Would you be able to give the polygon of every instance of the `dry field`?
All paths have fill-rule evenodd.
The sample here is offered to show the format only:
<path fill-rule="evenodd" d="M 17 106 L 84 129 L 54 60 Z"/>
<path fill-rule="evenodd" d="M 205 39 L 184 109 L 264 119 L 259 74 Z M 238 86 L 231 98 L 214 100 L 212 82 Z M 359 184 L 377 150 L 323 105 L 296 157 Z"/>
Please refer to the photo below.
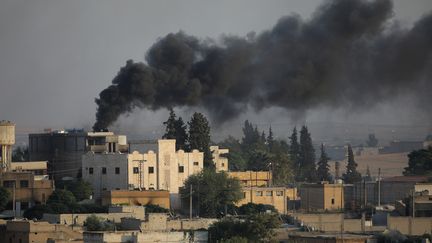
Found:
<path fill-rule="evenodd" d="M 392 154 L 385 154 L 371 155 L 355 156 L 355 160 L 358 165 L 358 171 L 364 175 L 365 175 L 368 165 L 370 169 L 371 175 L 377 177 L 378 173 L 378 168 L 381 168 L 381 172 L 382 178 L 402 175 L 404 168 L 408 166 L 408 160 L 407 153 L 394 153 Z M 340 161 L 340 174 L 344 173 L 346 169 L 346 160 L 344 161 Z M 334 176 L 335 172 L 335 161 L 329 161 L 331 172 Z"/>

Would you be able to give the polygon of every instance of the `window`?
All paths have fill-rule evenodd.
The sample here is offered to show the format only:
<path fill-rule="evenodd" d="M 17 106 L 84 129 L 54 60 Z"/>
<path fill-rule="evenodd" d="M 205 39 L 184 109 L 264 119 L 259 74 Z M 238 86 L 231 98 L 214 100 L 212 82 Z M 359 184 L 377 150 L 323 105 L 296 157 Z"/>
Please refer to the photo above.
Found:
<path fill-rule="evenodd" d="M 246 198 L 246 192 L 243 192 L 242 198 Z"/>
<path fill-rule="evenodd" d="M 106 167 L 102 167 L 102 174 L 106 174 L 107 172 L 107 171 Z"/>
<path fill-rule="evenodd" d="M 225 164 L 223 162 L 221 166 L 224 167 L 225 167 Z"/>
<path fill-rule="evenodd" d="M 283 196 L 283 191 L 276 191 L 276 196 Z"/>
<path fill-rule="evenodd" d="M 266 196 L 273 196 L 273 191 L 266 191 Z"/>
<path fill-rule="evenodd" d="M 335 203 L 335 199 L 333 197 L 331 200 L 331 204 L 334 205 Z"/>
<path fill-rule="evenodd" d="M 179 173 L 184 173 L 184 166 L 179 166 Z"/>
<path fill-rule="evenodd" d="M 120 168 L 119 167 L 115 167 L 115 174 L 120 174 Z"/>
<path fill-rule="evenodd" d="M 21 210 L 24 210 L 29 208 L 29 202 L 21 202 Z"/>
<path fill-rule="evenodd" d="M 139 168 L 137 167 L 133 167 L 133 172 L 134 174 L 138 174 L 139 172 Z"/>
<path fill-rule="evenodd" d="M 263 191 L 256 191 L 256 196 L 263 196 Z"/>
<path fill-rule="evenodd" d="M 198 166 L 199 164 L 199 162 L 193 162 L 194 167 L 195 166 Z"/>
<path fill-rule="evenodd" d="M 28 188 L 29 186 L 29 181 L 27 180 L 20 180 L 20 188 Z"/>
<path fill-rule="evenodd" d="M 93 168 L 91 166 L 89 169 L 89 174 L 93 174 Z"/>
<path fill-rule="evenodd" d="M 155 173 L 154 172 L 154 167 L 149 167 L 148 169 L 148 173 L 151 174 Z"/>
<path fill-rule="evenodd" d="M 8 188 L 13 188 L 15 183 L 15 181 L 11 180 L 7 180 L 3 181 L 3 187 Z"/>

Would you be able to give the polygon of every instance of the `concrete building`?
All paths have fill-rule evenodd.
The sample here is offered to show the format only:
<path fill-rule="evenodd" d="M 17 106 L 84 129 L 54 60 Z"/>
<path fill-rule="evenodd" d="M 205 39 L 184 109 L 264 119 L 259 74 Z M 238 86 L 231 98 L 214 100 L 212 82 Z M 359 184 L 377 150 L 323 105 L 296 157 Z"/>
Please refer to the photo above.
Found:
<path fill-rule="evenodd" d="M 22 215 L 23 211 L 28 208 L 36 204 L 45 204 L 47 199 L 52 193 L 54 189 L 54 184 L 52 180 L 44 179 L 37 179 L 35 175 L 31 172 L 4 172 L 0 174 L 0 184 L 4 187 L 11 193 L 12 197 L 11 201 L 15 201 L 15 206 L 11 202 L 11 206 L 6 209 L 13 215 L 18 216 Z"/>
<path fill-rule="evenodd" d="M 184 231 L 159 231 L 151 232 L 129 231 L 103 232 L 83 232 L 84 243 L 127 243 L 131 242 L 138 243 L 166 242 L 178 243 L 201 242 L 208 242 L 208 232 L 206 231 L 182 232 Z"/>
<path fill-rule="evenodd" d="M 270 171 L 237 171 L 235 172 L 228 172 L 228 175 L 239 180 L 242 186 L 249 187 L 258 187 L 269 186 L 271 185 L 272 175 Z"/>
<path fill-rule="evenodd" d="M 344 209 L 344 200 L 343 185 L 339 184 L 319 183 L 321 184 L 304 184 L 300 187 L 300 191 L 301 209 L 307 211 L 338 211 Z"/>
<path fill-rule="evenodd" d="M 15 144 L 15 124 L 9 121 L 0 121 L 0 172 L 2 172 L 9 171 L 10 167 L 10 163 L 12 162 L 13 145 Z"/>
<path fill-rule="evenodd" d="M 222 149 L 218 147 L 220 146 L 210 146 L 210 150 L 212 153 L 213 161 L 215 165 L 216 171 L 217 172 L 224 171 L 228 171 L 228 159 L 229 158 L 225 157 L 229 152 L 229 150 L 227 149 Z"/>
<path fill-rule="evenodd" d="M 282 214 L 286 214 L 288 209 L 288 202 L 292 200 L 297 200 L 297 192 L 296 188 L 274 187 L 243 187 L 242 190 L 243 194 L 243 198 L 236 203 L 236 206 L 240 206 L 249 203 L 262 204 L 266 204 L 274 206 L 278 211 L 278 212 Z"/>
<path fill-rule="evenodd" d="M 78 243 L 81 238 L 82 241 L 82 232 L 74 231 L 71 227 L 63 225 L 55 224 L 50 224 L 47 222 L 38 222 L 23 220 L 15 220 L 11 221 L 7 221 L 6 226 L 4 232 L 0 232 L 0 242 L 17 243 L 33 243 L 46 242 L 50 239 L 56 239 L 63 240 L 66 242 L 76 242 Z"/>
<path fill-rule="evenodd" d="M 64 177 L 73 177 L 71 178 L 81 177 L 81 156 L 88 151 L 92 151 L 96 153 L 111 152 L 127 152 L 128 148 L 126 138 L 126 136 L 115 135 L 113 132 L 86 132 L 83 130 L 73 130 L 48 131 L 44 133 L 33 134 L 29 134 L 29 154 L 30 160 L 39 160 L 48 161 L 48 171 L 50 176 L 56 180 L 61 179 Z"/>
<path fill-rule="evenodd" d="M 45 161 L 29 162 L 11 162 L 12 148 L 15 142 L 15 125 L 10 122 L 1 121 L 0 124 L 0 142 L 2 153 L 0 175 L 0 185 L 6 188 L 12 196 L 10 205 L 6 210 L 6 214 L 14 216 L 21 216 L 24 210 L 36 204 L 44 204 L 53 191 L 54 187 L 54 183 L 50 180 L 46 174 L 47 164 Z"/>
<path fill-rule="evenodd" d="M 195 150 L 189 153 L 182 150 L 175 151 L 175 140 L 158 140 L 158 152 L 150 151 L 143 154 L 136 151 L 129 154 L 116 151 L 110 152 L 108 151 L 102 154 L 95 153 L 91 151 L 82 156 L 82 175 L 84 180 L 90 182 L 94 189 L 94 194 L 96 199 L 100 199 L 103 191 L 116 190 L 166 190 L 170 192 L 171 206 L 175 208 L 180 208 L 179 192 L 179 188 L 183 186 L 186 178 L 193 174 L 200 172 L 203 168 L 203 152 Z"/>
<path fill-rule="evenodd" d="M 102 205 L 145 205 L 149 204 L 156 205 L 168 209 L 170 208 L 170 200 L 169 191 L 165 191 L 159 190 L 160 191 L 148 190 L 141 191 L 133 190 L 135 191 L 125 190 L 113 190 L 102 193 Z"/>

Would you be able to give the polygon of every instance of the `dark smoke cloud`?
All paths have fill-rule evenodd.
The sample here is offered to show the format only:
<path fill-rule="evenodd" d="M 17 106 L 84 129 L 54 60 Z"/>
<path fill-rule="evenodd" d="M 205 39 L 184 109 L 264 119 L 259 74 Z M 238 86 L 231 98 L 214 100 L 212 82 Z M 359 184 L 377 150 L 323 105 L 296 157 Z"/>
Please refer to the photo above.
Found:
<path fill-rule="evenodd" d="M 145 57 L 147 63 L 128 61 L 112 82 L 111 86 L 101 92 L 96 101 L 98 106 L 94 128 L 97 130 L 106 128 L 117 119 L 119 115 L 129 112 L 136 107 L 154 110 L 179 106 L 202 107 L 206 109 L 214 121 L 221 122 L 235 117 L 251 106 L 257 110 L 270 107 L 281 107 L 291 111 L 301 112 L 313 107 L 322 106 L 353 108 L 364 108 L 403 94 L 411 93 L 417 96 L 420 105 L 424 105 L 430 111 L 431 98 L 432 58 L 432 15 L 424 16 L 409 29 L 398 27 L 392 19 L 393 9 L 391 0 L 364 1 L 360 0 L 336 0 L 327 2 L 318 8 L 310 20 L 302 20 L 300 16 L 294 15 L 281 18 L 272 29 L 257 35 L 252 32 L 245 38 L 232 36 L 224 37 L 219 41 L 202 40 L 181 32 L 167 35 L 152 46 Z"/>

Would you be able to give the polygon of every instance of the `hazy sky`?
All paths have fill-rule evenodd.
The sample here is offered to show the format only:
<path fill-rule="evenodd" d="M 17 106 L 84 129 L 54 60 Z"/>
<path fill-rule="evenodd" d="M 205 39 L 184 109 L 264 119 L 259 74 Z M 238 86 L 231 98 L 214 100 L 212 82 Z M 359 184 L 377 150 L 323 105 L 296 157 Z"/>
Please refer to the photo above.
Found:
<path fill-rule="evenodd" d="M 304 19 L 308 17 L 322 1 L 312 0 L 300 0 L 294 1 L 280 0 L 174 1 L 138 1 L 76 0 L 72 1 L 52 0 L 0 0 L 0 119 L 15 121 L 20 129 L 54 127 L 89 127 L 93 124 L 96 107 L 94 100 L 102 89 L 106 88 L 120 68 L 129 59 L 142 62 L 146 51 L 157 39 L 169 33 L 183 30 L 189 34 L 204 38 L 209 37 L 216 38 L 223 34 L 245 35 L 251 31 L 260 32 L 273 26 L 280 17 L 293 13 L 299 13 Z M 323 117 L 321 109 L 310 113 L 303 119 L 321 122 L 332 122 L 337 117 L 345 121 L 404 124 L 413 121 L 412 117 L 401 117 L 401 113 L 387 114 L 386 105 L 353 116 L 342 113 L 336 113 Z M 394 2 L 395 18 L 407 26 L 424 14 L 432 10 L 432 0 L 399 0 Z M 137 111 L 134 115 L 120 120 L 119 127 L 151 127 L 160 124 L 160 118 L 166 119 L 166 112 L 153 113 Z M 272 111 L 259 115 L 249 114 L 258 122 L 284 123 L 276 119 L 287 115 L 280 111 Z M 416 116 L 413 123 L 420 124 L 430 123 L 420 115 Z M 412 109 L 407 105 L 406 110 Z"/>

